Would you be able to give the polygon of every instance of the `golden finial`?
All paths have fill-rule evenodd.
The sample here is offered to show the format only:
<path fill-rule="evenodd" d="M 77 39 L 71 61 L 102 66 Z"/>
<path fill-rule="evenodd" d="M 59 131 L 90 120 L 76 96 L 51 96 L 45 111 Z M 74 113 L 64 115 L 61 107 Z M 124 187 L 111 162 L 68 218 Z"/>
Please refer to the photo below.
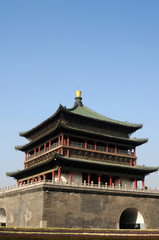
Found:
<path fill-rule="evenodd" d="M 76 92 L 76 98 L 81 98 L 81 92 L 82 91 L 78 90 Z"/>

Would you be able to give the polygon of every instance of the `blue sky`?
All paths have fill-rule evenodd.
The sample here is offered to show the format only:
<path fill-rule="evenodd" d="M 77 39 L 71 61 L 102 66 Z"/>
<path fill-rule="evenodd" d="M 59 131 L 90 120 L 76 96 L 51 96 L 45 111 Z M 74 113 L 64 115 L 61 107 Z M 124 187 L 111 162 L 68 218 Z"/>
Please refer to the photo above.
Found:
<path fill-rule="evenodd" d="M 104 1 L 90 0 L 71 1 L 61 0 L 56 1 L 50 0 L 22 0 L 0 0 L 0 84 L 1 88 L 0 101 L 0 131 L 1 135 L 0 154 L 1 158 L 0 177 L 0 187 L 13 184 L 13 180 L 5 176 L 6 171 L 14 171 L 18 169 L 23 169 L 24 154 L 14 150 L 15 145 L 21 145 L 28 142 L 17 134 L 21 131 L 25 131 L 35 126 L 53 114 L 60 104 L 70 107 L 74 104 L 75 91 L 79 88 L 82 92 L 83 104 L 104 115 L 118 120 L 136 123 L 143 123 L 143 129 L 137 132 L 132 136 L 140 138 L 149 138 L 149 142 L 137 148 L 138 165 L 159 166 L 158 148 L 159 140 L 159 65 L 159 1 L 135 0 L 131 1 L 117 0 Z M 159 188 L 159 173 L 155 173 L 146 179 L 146 185 Z"/>

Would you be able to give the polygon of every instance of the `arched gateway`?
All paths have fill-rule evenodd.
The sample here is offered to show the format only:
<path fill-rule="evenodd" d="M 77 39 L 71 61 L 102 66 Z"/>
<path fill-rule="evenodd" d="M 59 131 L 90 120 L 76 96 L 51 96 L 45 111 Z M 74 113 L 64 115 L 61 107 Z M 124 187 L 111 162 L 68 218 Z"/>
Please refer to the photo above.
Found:
<path fill-rule="evenodd" d="M 6 212 L 4 208 L 0 208 L 0 226 L 6 226 Z"/>
<path fill-rule="evenodd" d="M 142 215 L 137 209 L 133 208 L 128 208 L 126 209 L 122 212 L 122 213 L 120 217 L 120 224 L 119 222 L 120 229 L 145 229 L 145 224 L 144 219 Z"/>

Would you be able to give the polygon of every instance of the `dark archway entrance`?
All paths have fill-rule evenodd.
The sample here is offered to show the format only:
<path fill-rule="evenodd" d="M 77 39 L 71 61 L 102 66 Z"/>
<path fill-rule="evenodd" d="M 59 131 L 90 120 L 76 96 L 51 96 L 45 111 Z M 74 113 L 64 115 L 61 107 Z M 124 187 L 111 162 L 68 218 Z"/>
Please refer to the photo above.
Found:
<path fill-rule="evenodd" d="M 4 208 L 0 208 L 0 226 L 6 226 L 6 213 Z"/>
<path fill-rule="evenodd" d="M 122 229 L 145 229 L 145 223 L 143 217 L 139 211 L 137 209 L 133 208 L 128 208 L 124 210 L 121 215 L 119 225 L 121 230 Z"/>

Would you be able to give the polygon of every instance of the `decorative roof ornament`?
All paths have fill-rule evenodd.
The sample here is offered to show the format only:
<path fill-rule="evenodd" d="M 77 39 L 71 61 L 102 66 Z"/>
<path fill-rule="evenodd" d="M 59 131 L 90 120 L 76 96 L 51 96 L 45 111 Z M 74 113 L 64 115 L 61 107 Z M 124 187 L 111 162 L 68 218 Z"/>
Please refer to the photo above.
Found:
<path fill-rule="evenodd" d="M 76 93 L 76 99 L 75 97 L 76 102 L 75 102 L 74 106 L 79 105 L 79 106 L 83 106 L 82 102 L 81 99 L 82 101 L 81 94 L 82 92 L 79 90 L 77 90 Z"/>

